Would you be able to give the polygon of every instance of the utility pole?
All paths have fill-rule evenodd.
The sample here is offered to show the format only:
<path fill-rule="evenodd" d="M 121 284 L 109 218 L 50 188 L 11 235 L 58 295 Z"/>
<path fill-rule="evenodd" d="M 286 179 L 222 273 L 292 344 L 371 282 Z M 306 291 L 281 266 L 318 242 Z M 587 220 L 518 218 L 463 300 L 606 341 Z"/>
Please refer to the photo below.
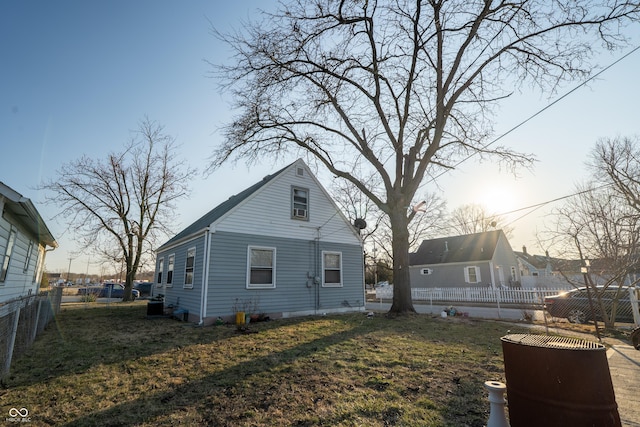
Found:
<path fill-rule="evenodd" d="M 72 257 L 69 257 L 69 262 L 67 278 L 67 282 L 71 281 L 70 280 L 70 271 L 71 263 L 73 259 Z"/>

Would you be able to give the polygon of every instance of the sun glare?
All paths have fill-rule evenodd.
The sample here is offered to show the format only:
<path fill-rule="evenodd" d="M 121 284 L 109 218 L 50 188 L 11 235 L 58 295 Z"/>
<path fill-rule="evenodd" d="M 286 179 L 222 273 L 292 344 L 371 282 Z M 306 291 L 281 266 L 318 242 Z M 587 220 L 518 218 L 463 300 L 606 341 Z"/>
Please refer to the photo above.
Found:
<path fill-rule="evenodd" d="M 517 193 L 514 191 L 502 186 L 496 186 L 494 185 L 487 188 L 479 198 L 479 202 L 489 214 L 505 214 L 517 208 Z"/>

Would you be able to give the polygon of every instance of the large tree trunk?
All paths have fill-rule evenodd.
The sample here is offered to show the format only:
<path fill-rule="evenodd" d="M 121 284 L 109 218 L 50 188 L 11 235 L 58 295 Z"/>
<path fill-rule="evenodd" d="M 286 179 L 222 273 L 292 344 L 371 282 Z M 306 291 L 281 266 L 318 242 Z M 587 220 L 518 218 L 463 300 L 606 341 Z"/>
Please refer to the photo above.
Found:
<path fill-rule="evenodd" d="M 412 302 L 411 293 L 409 266 L 409 243 L 408 220 L 406 213 L 406 209 L 402 203 L 398 203 L 392 210 L 389 215 L 392 229 L 393 267 L 393 282 L 394 284 L 392 305 L 389 314 L 399 314 L 416 313 Z"/>

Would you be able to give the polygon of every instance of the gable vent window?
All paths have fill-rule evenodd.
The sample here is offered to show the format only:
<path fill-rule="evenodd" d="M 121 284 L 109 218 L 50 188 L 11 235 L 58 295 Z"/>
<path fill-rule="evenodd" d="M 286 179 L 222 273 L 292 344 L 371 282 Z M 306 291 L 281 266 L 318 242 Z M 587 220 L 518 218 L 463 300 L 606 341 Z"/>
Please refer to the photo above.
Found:
<path fill-rule="evenodd" d="M 297 219 L 308 220 L 309 196 L 309 191 L 310 190 L 296 187 L 292 187 L 292 218 Z"/>
<path fill-rule="evenodd" d="M 300 167 L 299 166 L 296 170 L 296 175 L 300 177 L 303 177 L 304 175 L 304 168 Z"/>

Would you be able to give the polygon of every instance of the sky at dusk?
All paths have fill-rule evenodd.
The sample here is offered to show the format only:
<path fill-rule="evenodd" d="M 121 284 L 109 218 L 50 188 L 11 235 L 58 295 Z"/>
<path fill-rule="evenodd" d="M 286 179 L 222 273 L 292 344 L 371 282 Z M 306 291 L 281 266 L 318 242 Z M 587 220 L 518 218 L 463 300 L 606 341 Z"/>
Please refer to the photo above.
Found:
<path fill-rule="evenodd" d="M 86 256 L 77 255 L 71 234 L 55 216 L 59 208 L 41 203 L 44 196 L 35 189 L 42 181 L 54 178 L 63 164 L 83 155 L 100 160 L 112 151 L 119 151 L 145 116 L 160 123 L 181 147 L 181 156 L 195 168 L 204 169 L 213 148 L 223 140 L 218 129 L 230 120 L 229 101 L 220 91 L 207 61 L 219 63 L 229 59 L 228 48 L 211 35 L 211 24 L 224 33 L 238 27 L 260 7 L 270 9 L 275 1 L 154 1 L 150 0 L 89 2 L 83 1 L 0 1 L 0 139 L 2 164 L 0 180 L 33 201 L 61 247 L 47 254 L 46 269 L 52 272 L 66 272 L 71 257 L 72 272 L 100 271 Z M 597 138 L 639 135 L 640 51 L 636 51 L 602 74 L 599 79 L 573 93 L 496 143 L 522 152 L 533 153 L 538 160 L 532 171 L 521 170 L 517 179 L 491 162 L 480 163 L 474 158 L 460 165 L 458 169 L 422 186 L 425 191 L 441 193 L 450 210 L 466 203 L 484 203 L 491 212 L 503 213 L 573 194 L 575 184 L 587 178 L 584 164 Z M 224 200 L 282 167 L 269 161 L 249 168 L 242 163 L 229 165 L 208 176 L 200 175 L 193 181 L 191 198 L 180 204 L 178 231 Z M 578 82 L 568 84 L 556 94 L 516 93 L 496 111 L 495 136 L 506 132 L 576 86 Z M 535 233 L 543 227 L 550 209 L 557 205 L 550 204 L 531 213 L 521 211 L 505 216 L 515 230 L 510 242 L 515 251 L 526 245 L 530 252 L 538 252 Z M 599 57 L 601 67 L 608 66 L 633 48 Z M 640 32 L 637 27 L 630 35 L 640 45 Z"/>

